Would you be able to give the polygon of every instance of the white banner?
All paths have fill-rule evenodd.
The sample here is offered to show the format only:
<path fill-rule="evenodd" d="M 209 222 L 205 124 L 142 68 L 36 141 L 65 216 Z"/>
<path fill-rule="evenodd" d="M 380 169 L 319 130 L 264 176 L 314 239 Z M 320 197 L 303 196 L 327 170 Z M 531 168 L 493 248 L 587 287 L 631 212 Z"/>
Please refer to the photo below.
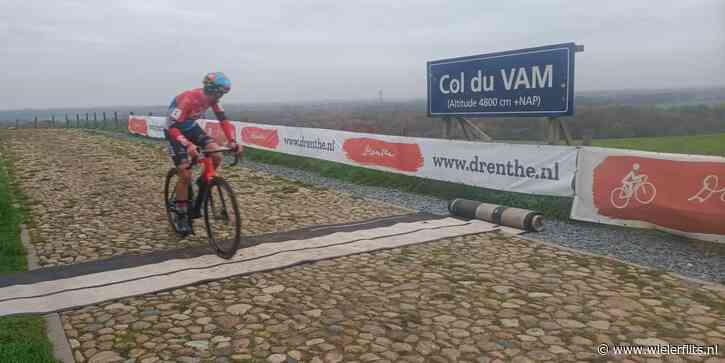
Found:
<path fill-rule="evenodd" d="M 573 180 L 576 168 L 577 148 L 566 146 L 526 145 L 390 136 L 323 129 L 305 128 L 234 122 L 237 141 L 246 146 L 300 156 L 326 160 L 373 169 L 492 189 L 533 194 L 564 196 L 573 196 Z M 156 138 L 163 138 L 163 126 L 167 120 L 163 117 L 136 116 L 129 118 L 129 132 Z M 198 120 L 198 124 L 210 135 L 216 138 L 225 138 L 216 120 Z"/>
<path fill-rule="evenodd" d="M 576 192 L 571 217 L 578 220 L 643 228 L 652 228 L 703 240 L 725 242 L 725 174 L 725 158 L 710 156 L 671 154 L 602 148 L 582 148 L 579 153 Z"/>

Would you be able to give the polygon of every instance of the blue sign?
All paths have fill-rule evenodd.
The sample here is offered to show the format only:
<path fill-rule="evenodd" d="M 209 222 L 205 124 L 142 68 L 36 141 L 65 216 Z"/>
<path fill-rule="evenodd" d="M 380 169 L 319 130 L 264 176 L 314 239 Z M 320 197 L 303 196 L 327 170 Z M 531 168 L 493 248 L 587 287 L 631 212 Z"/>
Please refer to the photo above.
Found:
<path fill-rule="evenodd" d="M 555 45 L 427 62 L 428 90 L 427 108 L 430 117 L 460 116 L 477 117 L 498 116 L 502 117 L 521 116 L 553 117 L 574 114 L 574 56 L 578 48 L 573 42 Z"/>

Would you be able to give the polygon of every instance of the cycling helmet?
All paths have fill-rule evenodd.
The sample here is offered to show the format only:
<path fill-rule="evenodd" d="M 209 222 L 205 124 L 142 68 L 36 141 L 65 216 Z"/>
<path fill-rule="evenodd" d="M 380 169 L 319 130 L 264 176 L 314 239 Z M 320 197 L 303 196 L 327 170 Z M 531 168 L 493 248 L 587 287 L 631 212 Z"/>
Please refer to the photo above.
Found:
<path fill-rule="evenodd" d="M 231 90 L 231 82 L 228 77 L 224 74 L 220 72 L 213 72 L 205 75 L 203 81 L 204 94 L 220 97 Z"/>

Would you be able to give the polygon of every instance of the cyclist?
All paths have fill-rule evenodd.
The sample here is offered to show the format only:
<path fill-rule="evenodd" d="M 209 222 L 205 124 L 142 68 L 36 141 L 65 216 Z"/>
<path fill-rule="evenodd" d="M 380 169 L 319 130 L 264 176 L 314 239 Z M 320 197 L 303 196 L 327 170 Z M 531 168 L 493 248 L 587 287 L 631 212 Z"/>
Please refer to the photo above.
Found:
<path fill-rule="evenodd" d="M 223 95 L 229 92 L 231 88 L 231 81 L 222 72 L 213 72 L 205 75 L 203 79 L 203 87 L 185 91 L 176 96 L 172 101 L 169 107 L 164 133 L 169 143 L 169 153 L 179 173 L 179 177 L 176 187 L 176 208 L 178 216 L 176 222 L 177 231 L 185 236 L 192 232 L 187 217 L 189 203 L 187 190 L 191 179 L 190 158 L 198 157 L 197 145 L 203 149 L 214 150 L 220 148 L 217 142 L 211 137 L 195 122 L 211 107 L 220 123 L 228 143 L 228 147 L 241 154 L 242 148 L 235 142 L 234 127 L 227 118 L 219 102 Z M 216 168 L 221 164 L 222 157 L 218 152 L 210 155 Z M 193 218 L 200 217 L 194 214 Z"/>
<path fill-rule="evenodd" d="M 636 175 L 639 170 L 640 166 L 638 163 L 634 163 L 631 171 L 621 180 L 623 185 L 624 191 L 629 195 L 633 190 L 634 186 L 642 183 L 647 180 L 645 175 Z"/>

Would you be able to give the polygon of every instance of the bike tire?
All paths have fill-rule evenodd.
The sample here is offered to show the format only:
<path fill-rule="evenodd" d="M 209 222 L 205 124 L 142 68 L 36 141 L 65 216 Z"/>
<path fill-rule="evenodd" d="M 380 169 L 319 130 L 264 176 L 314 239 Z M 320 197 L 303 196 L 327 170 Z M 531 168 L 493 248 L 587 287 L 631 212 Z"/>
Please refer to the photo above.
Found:
<path fill-rule="evenodd" d="M 635 194 L 636 199 L 642 204 L 649 204 L 655 199 L 656 195 L 656 190 L 655 185 L 649 182 L 645 182 L 638 188 Z"/>
<path fill-rule="evenodd" d="M 612 205 L 613 206 L 618 209 L 621 209 L 626 208 L 630 201 L 626 198 L 620 198 L 624 195 L 624 191 L 623 187 L 617 187 L 610 192 L 610 201 Z M 623 203 L 619 203 L 620 199 Z"/>
<path fill-rule="evenodd" d="M 176 199 L 176 183 L 178 180 L 178 173 L 176 168 L 171 168 L 166 174 L 164 186 L 164 201 L 167 215 L 167 219 L 172 228 L 175 233 L 180 234 L 176 227 L 175 218 L 177 216 L 175 207 Z M 187 192 L 188 198 L 192 200 L 193 192 L 190 184 Z M 190 219 L 189 223 L 191 223 Z"/>
<path fill-rule="evenodd" d="M 211 181 L 203 203 L 204 213 L 204 219 L 210 244 L 218 256 L 229 259 L 235 255 L 241 243 L 241 220 L 236 195 L 230 185 L 223 178 L 217 177 Z M 223 206 L 227 219 L 234 224 L 230 231 L 215 230 L 215 226 L 211 221 L 216 218 L 214 207 Z M 221 202 L 214 202 L 217 200 Z"/>

